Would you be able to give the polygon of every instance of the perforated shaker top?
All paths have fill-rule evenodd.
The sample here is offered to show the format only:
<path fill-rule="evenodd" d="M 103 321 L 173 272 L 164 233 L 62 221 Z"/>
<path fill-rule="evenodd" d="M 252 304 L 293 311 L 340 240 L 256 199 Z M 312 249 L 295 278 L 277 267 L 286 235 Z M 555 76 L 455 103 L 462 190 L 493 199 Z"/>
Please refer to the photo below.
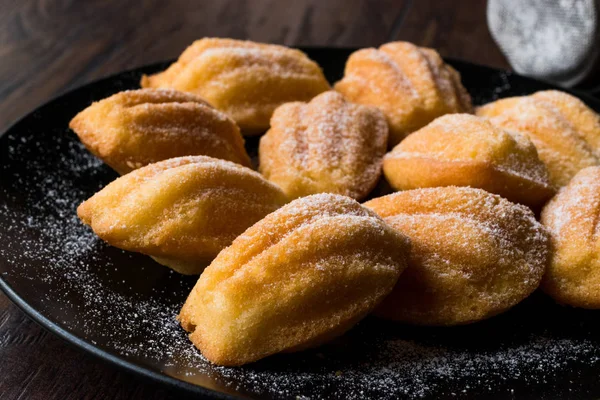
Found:
<path fill-rule="evenodd" d="M 557 83 L 564 86 L 573 86 L 585 78 L 592 70 L 597 60 L 599 51 L 598 8 L 597 0 L 489 0 L 487 11 L 488 24 L 492 35 L 516 72 L 524 75 Z"/>

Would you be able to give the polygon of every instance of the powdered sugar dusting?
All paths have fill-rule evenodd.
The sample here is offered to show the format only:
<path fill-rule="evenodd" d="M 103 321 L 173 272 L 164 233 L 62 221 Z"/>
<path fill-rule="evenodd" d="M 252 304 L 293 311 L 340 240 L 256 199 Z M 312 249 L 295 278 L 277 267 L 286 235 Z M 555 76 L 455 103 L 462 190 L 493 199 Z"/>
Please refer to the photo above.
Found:
<path fill-rule="evenodd" d="M 533 143 L 525 136 L 513 131 L 504 130 L 493 125 L 485 119 L 468 114 L 447 114 L 436 119 L 432 122 L 409 136 L 386 155 L 386 159 L 429 160 L 449 162 L 478 162 L 492 165 L 494 169 L 502 172 L 537 184 L 545 187 L 549 186 L 548 174 L 544 166 L 539 159 Z"/>
<path fill-rule="evenodd" d="M 126 252 L 107 246 L 78 221 L 74 211 L 77 205 L 116 177 L 115 173 L 91 156 L 66 128 L 69 119 L 84 106 L 80 95 L 71 95 L 32 115 L 16 134 L 0 139 L 0 276 L 36 309 L 69 331 L 100 348 L 149 368 L 186 381 L 253 396 L 306 399 L 329 398 L 461 398 L 485 395 L 530 397 L 531 390 L 545 390 L 553 399 L 565 393 L 589 393 L 587 386 L 596 379 L 600 350 L 597 335 L 597 314 L 557 307 L 542 296 L 536 296 L 507 314 L 477 325 L 448 329 L 425 329 L 385 323 L 370 317 L 345 336 L 323 347 L 297 354 L 279 355 L 245 367 L 225 368 L 212 366 L 196 351 L 174 319 L 196 279 L 181 276 L 155 263 L 148 257 Z M 125 80 L 115 80 L 109 90 L 133 88 L 140 75 L 123 75 Z M 89 95 L 95 100 L 108 96 L 98 86 Z"/>
<path fill-rule="evenodd" d="M 337 193 L 359 199 L 364 198 L 375 186 L 381 173 L 382 159 L 386 149 L 388 134 L 388 127 L 384 116 L 377 108 L 357 105 L 346 101 L 341 94 L 334 91 L 328 91 L 317 96 L 308 103 L 289 103 L 277 109 L 271 120 L 271 128 L 261 140 L 260 151 L 260 170 L 267 178 L 280 186 L 292 198 L 323 192 Z"/>
<path fill-rule="evenodd" d="M 484 352 L 477 354 L 431 345 L 424 345 L 412 340 L 390 340 L 378 343 L 373 350 L 377 358 L 369 360 L 359 358 L 353 362 L 337 365 L 338 369 L 332 368 L 328 370 L 306 370 L 292 376 L 287 371 L 270 373 L 268 380 L 261 370 L 223 368 L 216 368 L 223 376 L 237 381 L 250 379 L 262 394 L 267 394 L 275 389 L 280 397 L 292 397 L 297 394 L 296 387 L 308 386 L 328 380 L 338 383 L 332 388 L 323 385 L 322 390 L 330 396 L 336 398 L 354 399 L 375 398 L 422 398 L 429 397 L 451 381 L 451 390 L 447 393 L 448 397 L 462 397 L 476 386 L 481 386 L 480 393 L 499 393 L 493 379 L 505 379 L 513 374 L 531 377 L 532 373 L 516 371 L 515 367 L 519 365 L 526 371 L 534 371 L 542 369 L 550 376 L 564 363 L 564 352 L 567 347 L 570 351 L 588 353 L 589 349 L 587 344 L 574 343 L 570 340 L 554 341 L 543 338 L 538 338 L 524 346 L 519 346 L 498 352 Z M 317 352 L 314 359 L 322 359 L 324 355 Z M 472 386 L 464 381 L 470 380 L 476 383 Z M 549 361 L 554 364 L 548 368 Z M 545 383 L 542 378 L 538 383 Z"/>

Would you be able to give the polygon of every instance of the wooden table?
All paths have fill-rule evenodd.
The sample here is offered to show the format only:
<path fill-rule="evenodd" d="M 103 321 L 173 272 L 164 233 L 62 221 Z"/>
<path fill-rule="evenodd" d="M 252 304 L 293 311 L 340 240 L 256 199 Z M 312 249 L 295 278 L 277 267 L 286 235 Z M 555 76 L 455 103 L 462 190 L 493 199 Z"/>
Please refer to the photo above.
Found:
<path fill-rule="evenodd" d="M 58 94 L 112 73 L 175 57 L 193 40 L 205 36 L 241 38 L 297 46 L 339 46 L 368 47 L 394 40 L 405 40 L 437 49 L 442 55 L 507 69 L 508 64 L 488 33 L 485 17 L 485 0 L 474 0 L 455 2 L 431 0 L 302 0 L 230 0 L 212 1 L 174 0 L 143 0 L 127 2 L 122 0 L 0 0 L 0 133 L 19 118 Z M 106 364 L 70 346 L 35 324 L 0 293 L 0 399 L 165 399 L 176 395 Z"/>

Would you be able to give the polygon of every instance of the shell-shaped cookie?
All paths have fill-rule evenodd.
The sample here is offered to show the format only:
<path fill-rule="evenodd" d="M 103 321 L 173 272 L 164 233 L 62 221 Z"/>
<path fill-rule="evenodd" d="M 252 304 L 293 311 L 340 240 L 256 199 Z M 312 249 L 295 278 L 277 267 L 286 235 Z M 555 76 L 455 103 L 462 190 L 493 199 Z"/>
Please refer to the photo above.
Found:
<path fill-rule="evenodd" d="M 479 189 L 460 187 L 443 187 L 437 188 L 418 189 L 396 193 L 369 201 L 365 205 L 378 213 L 390 225 L 411 239 L 411 252 L 407 269 L 402 275 L 393 291 L 378 308 L 376 313 L 385 318 L 420 325 L 454 325 L 472 323 L 504 312 L 524 299 L 538 287 L 549 259 L 549 239 L 546 231 L 529 209 Z"/>
<path fill-rule="evenodd" d="M 424 127 L 410 135 L 394 148 L 384 159 L 384 173 L 391 186 L 398 190 L 404 190 L 429 187 L 454 186 L 467 186 L 479 188 L 498 194 L 512 201 L 535 207 L 541 205 L 554 194 L 545 166 L 539 158 L 535 147 L 527 137 L 495 127 L 488 120 L 467 114 L 452 114 L 440 117 Z"/>
<path fill-rule="evenodd" d="M 562 189 L 545 207 L 541 216 L 541 222 L 547 227 L 551 234 L 553 243 L 553 250 L 552 261 L 542 282 L 542 289 L 560 303 L 583 308 L 600 309 L 600 230 L 598 217 L 600 213 L 600 167 L 589 167 L 580 171 L 567 186 Z"/>
<path fill-rule="evenodd" d="M 232 243 L 237 236 L 260 219 L 285 204 L 285 196 L 281 190 L 250 169 L 231 162 L 204 156 L 190 156 L 171 159 L 145 166 L 115 180 L 79 206 L 77 212 L 82 221 L 91 227 L 98 236 L 113 246 L 150 255 L 159 262 L 185 274 L 199 274 L 221 250 Z"/>
<path fill-rule="evenodd" d="M 122 175 L 145 165 L 175 157 L 191 155 L 204 155 L 231 161 L 250 167 L 250 160 L 244 147 L 244 141 L 235 122 L 223 113 L 215 109 L 197 95 L 172 90 L 143 89 L 121 92 L 93 104 L 75 116 L 70 123 L 70 127 L 75 131 L 86 148 Z"/>
<path fill-rule="evenodd" d="M 572 125 L 576 127 L 578 133 L 596 152 L 600 151 L 600 115 L 591 109 L 582 101 L 576 97 L 564 92 L 553 90 L 535 92 L 531 97 L 537 100 L 550 104 L 558 110 L 564 116 L 569 120 Z"/>
<path fill-rule="evenodd" d="M 388 128 L 383 114 L 375 108 L 354 104 L 347 101 L 338 92 L 330 91 L 317 96 L 307 104 L 298 102 L 284 104 L 276 110 L 271 120 L 271 128 L 261 139 L 259 148 L 260 164 L 259 170 L 265 177 L 279 186 L 291 199 L 321 192 L 337 193 L 358 199 L 365 197 L 376 185 L 381 173 L 382 160 L 387 147 Z"/>
<path fill-rule="evenodd" d="M 184 305 L 178 318 L 195 345 L 211 362 L 222 365 L 239 365 L 252 362 L 277 352 L 298 350 L 318 345 L 343 333 L 368 313 L 390 292 L 406 264 L 409 243 L 405 236 L 386 225 L 380 217 L 348 197 L 331 194 L 318 194 L 295 200 L 261 220 L 237 238 L 231 246 L 222 251 L 201 276 Z"/>
<path fill-rule="evenodd" d="M 556 91 L 542 91 L 529 96 L 505 98 L 485 105 L 477 110 L 477 115 L 490 118 L 491 122 L 505 129 L 518 131 L 528 136 L 537 148 L 540 159 L 545 163 L 548 169 L 551 182 L 558 187 L 566 185 L 577 172 L 586 167 L 600 164 L 600 124 L 598 115 L 586 106 L 578 99 L 568 94 Z"/>
<path fill-rule="evenodd" d="M 351 55 L 347 62 L 343 79 L 335 84 L 335 89 L 343 94 L 350 100 L 361 104 L 377 106 L 383 111 L 387 118 L 390 128 L 390 147 L 396 145 L 408 134 L 421 128 L 437 117 L 449 113 L 472 112 L 471 98 L 461 83 L 460 74 L 445 63 L 435 50 L 419 47 L 407 42 L 393 42 L 382 45 L 379 49 L 372 48 L 359 50 Z"/>
<path fill-rule="evenodd" d="M 164 72 L 142 78 L 141 87 L 162 88 L 166 87 L 198 94 L 205 98 L 215 107 L 231 116 L 241 128 L 243 133 L 249 135 L 263 133 L 269 126 L 269 120 L 275 108 L 284 103 L 294 101 L 307 101 L 330 87 L 319 66 L 300 51 L 282 46 L 230 39 L 204 38 L 193 43 L 182 53 L 177 62 L 173 64 Z"/>

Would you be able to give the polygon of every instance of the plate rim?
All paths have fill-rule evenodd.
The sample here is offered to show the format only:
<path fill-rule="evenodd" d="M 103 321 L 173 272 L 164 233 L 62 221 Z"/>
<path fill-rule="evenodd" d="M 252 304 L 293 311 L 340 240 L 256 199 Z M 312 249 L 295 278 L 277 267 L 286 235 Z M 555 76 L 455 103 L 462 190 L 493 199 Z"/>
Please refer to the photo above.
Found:
<path fill-rule="evenodd" d="M 170 58 L 165 60 L 153 62 L 135 67 L 129 68 L 90 80 L 72 88 L 61 91 L 47 100 L 40 103 L 30 110 L 16 119 L 6 128 L 0 134 L 0 139 L 34 113 L 60 99 L 77 91 L 85 89 L 88 86 L 114 79 L 119 75 L 137 72 L 141 70 L 156 69 L 162 65 L 168 66 L 178 60 L 176 58 Z M 476 63 L 459 57 L 444 57 L 441 58 L 446 62 L 452 65 L 459 64 L 470 67 L 474 67 L 498 73 L 505 73 L 514 78 L 527 80 L 548 86 L 552 90 L 560 90 L 571 94 L 588 102 L 595 103 L 600 109 L 600 98 L 596 97 L 592 94 L 583 90 L 570 88 L 561 87 L 553 83 L 518 74 L 517 72 Z M 288 46 L 308 53 L 312 51 L 333 51 L 352 52 L 367 48 L 372 48 L 373 46 L 364 47 L 310 46 Z"/>
<path fill-rule="evenodd" d="M 39 311 L 30 305 L 16 293 L 8 283 L 0 276 L 0 289 L 7 297 L 14 304 L 30 318 L 44 329 L 57 336 L 64 341 L 104 362 L 116 366 L 120 369 L 132 374 L 167 386 L 177 390 L 191 392 L 212 398 L 222 400 L 244 399 L 244 397 L 229 394 L 184 381 L 150 369 L 149 368 L 140 366 L 121 357 L 116 356 L 98 347 L 92 343 L 79 337 L 63 328 L 46 317 Z"/>
<path fill-rule="evenodd" d="M 8 298 L 15 305 L 38 325 L 78 349 L 109 365 L 114 365 L 120 370 L 153 382 L 158 383 L 169 389 L 176 390 L 182 393 L 201 395 L 210 398 L 227 400 L 250 398 L 240 395 L 227 393 L 188 382 L 137 364 L 115 355 L 72 333 L 46 317 L 43 313 L 32 306 L 16 292 L 0 273 L 0 289 Z M 123 74 L 138 73 L 143 71 L 157 69 L 175 61 L 175 59 L 155 62 L 113 73 L 87 82 L 68 90 L 63 91 L 50 99 L 38 105 L 12 123 L 7 129 L 0 133 L 0 147 L 5 139 L 6 135 L 34 114 L 60 100 L 79 91 L 85 90 L 90 86 L 114 79 Z M 560 87 L 554 84 L 521 75 L 515 72 L 480 64 L 454 57 L 443 57 L 444 60 L 452 65 L 460 65 L 498 73 L 507 73 L 513 78 L 522 79 L 545 85 L 550 90 L 559 90 L 570 93 L 584 101 L 588 104 L 592 103 L 599 112 L 600 110 L 600 100 L 592 95 L 583 91 Z M 306 52 L 317 51 L 343 51 L 350 52 L 362 49 L 357 47 L 307 46 L 293 47 Z"/>

